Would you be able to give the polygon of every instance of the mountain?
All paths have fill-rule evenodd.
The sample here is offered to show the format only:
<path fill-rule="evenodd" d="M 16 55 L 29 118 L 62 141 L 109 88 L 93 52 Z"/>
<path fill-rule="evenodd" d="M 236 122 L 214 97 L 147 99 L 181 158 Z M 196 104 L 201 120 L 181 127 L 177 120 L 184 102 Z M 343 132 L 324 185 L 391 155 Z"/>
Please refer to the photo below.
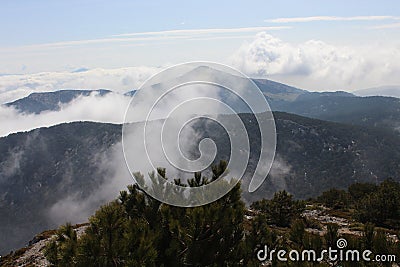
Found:
<path fill-rule="evenodd" d="M 370 88 L 358 90 L 353 92 L 355 95 L 360 96 L 383 96 L 400 98 L 400 86 L 398 85 L 396 86 L 386 86 Z"/>
<path fill-rule="evenodd" d="M 374 128 L 384 128 L 399 133 L 400 125 L 400 99 L 392 97 L 379 96 L 361 97 L 344 91 L 328 92 L 311 92 L 293 87 L 273 81 L 261 79 L 254 79 L 255 84 L 258 86 L 267 100 L 272 110 L 290 113 L 312 118 L 335 122 L 350 124 Z"/>
<path fill-rule="evenodd" d="M 121 125 L 84 122 L 76 122 L 14 134 L 0 139 L 0 245 L 0 253 L 6 253 L 10 250 L 21 246 L 33 237 L 35 233 L 55 227 L 66 220 L 82 222 L 100 205 L 115 197 L 127 184 L 132 182 L 128 176 L 120 147 Z M 400 150 L 400 139 L 391 132 L 312 119 L 280 112 L 274 114 L 276 119 L 277 131 L 277 155 L 269 178 L 255 194 L 244 193 L 244 198 L 248 203 L 258 199 L 271 196 L 276 190 L 285 189 L 292 193 L 298 198 L 306 198 L 319 195 L 323 191 L 332 187 L 345 188 L 355 182 L 379 182 L 390 176 L 400 180 Z M 200 128 L 202 134 L 215 140 L 218 150 L 218 158 L 228 159 L 230 153 L 226 135 L 218 125 L 199 120 L 193 129 Z M 251 155 L 247 175 L 253 171 L 258 157 L 260 141 L 253 115 L 249 114 L 241 114 L 251 139 Z M 243 180 L 244 191 L 249 181 Z M 224 115 L 224 120 L 230 121 L 229 115 Z"/>
<path fill-rule="evenodd" d="M 100 185 L 109 174 L 103 167 L 104 163 L 102 159 L 108 149 L 114 145 L 121 137 L 120 126 L 107 124 L 83 123 L 71 123 L 48 128 L 37 129 L 27 133 L 12 134 L 4 138 L 0 138 L 0 150 L 3 154 L 0 158 L 0 254 L 25 243 L 37 230 L 58 224 L 57 219 L 49 215 L 53 206 L 59 204 L 77 199 L 78 204 L 80 199 L 89 197 Z M 74 204 L 69 208 L 65 205 L 58 208 L 60 213 L 70 214 Z"/>
<path fill-rule="evenodd" d="M 279 106 L 283 105 L 286 103 L 291 103 L 297 99 L 301 95 L 309 94 L 310 92 L 273 81 L 265 79 L 253 79 L 253 81 L 260 89 L 267 100 L 272 110 L 277 110 Z"/>
<path fill-rule="evenodd" d="M 330 92 L 312 92 L 290 86 L 277 82 L 265 79 L 252 79 L 255 84 L 259 87 L 262 93 L 267 100 L 272 110 L 286 112 L 317 119 L 376 128 L 386 128 L 399 133 L 400 125 L 400 99 L 391 97 L 380 96 L 362 97 L 344 91 Z M 22 112 L 29 113 L 39 113 L 47 110 L 52 111 L 59 110 L 61 104 L 67 103 L 79 96 L 87 96 L 94 92 L 104 95 L 112 91 L 106 90 L 63 90 L 53 92 L 35 93 L 5 105 L 14 107 Z M 204 66 L 199 66 L 191 70 L 183 70 L 183 74 L 172 75 L 173 78 L 164 77 L 166 80 L 161 83 L 155 84 L 145 90 L 155 90 L 162 84 L 168 86 L 169 83 L 173 84 L 202 79 L 211 80 L 222 84 L 228 80 L 237 81 L 232 83 L 239 83 L 245 78 L 219 70 Z M 378 90 L 383 95 L 392 95 L 396 92 L 399 92 L 398 87 L 391 87 L 373 88 L 355 92 L 362 95 L 378 94 Z M 249 112 L 248 107 L 239 101 L 235 100 L 232 104 L 238 111 L 244 113 Z M 222 101 L 228 100 L 232 102 L 232 94 L 225 92 L 220 95 Z M 130 90 L 123 95 L 131 97 L 136 93 L 136 90 Z"/>
<path fill-rule="evenodd" d="M 280 111 L 318 119 L 368 127 L 375 128 L 383 128 L 398 131 L 400 128 L 400 99 L 386 96 L 367 96 L 363 97 L 350 93 L 342 91 L 332 92 L 310 92 L 267 80 L 254 80 L 265 96 L 269 103 L 273 111 Z M 390 90 L 394 93 L 397 88 L 391 86 Z M 396 92 L 400 93 L 400 89 Z"/>
<path fill-rule="evenodd" d="M 381 96 L 375 96 L 361 97 L 344 91 L 330 92 L 311 92 L 266 79 L 253 79 L 253 81 L 260 89 L 265 98 L 267 99 L 272 110 L 291 113 L 312 118 L 374 128 L 383 128 L 400 133 L 400 98 Z M 62 90 L 62 91 L 39 93 L 34 93 L 26 97 L 5 105 L 14 107 L 22 112 L 29 113 L 39 113 L 48 110 L 54 111 L 60 109 L 60 104 L 64 104 L 69 102 L 80 95 L 86 96 L 94 92 L 104 95 L 110 92 L 109 90 Z M 218 83 L 222 83 L 227 80 L 231 79 L 240 83 L 244 78 L 219 70 L 212 69 L 204 66 L 199 66 L 180 75 L 174 76 L 170 79 L 162 82 L 165 85 L 185 82 L 203 78 L 212 80 Z M 384 87 L 362 90 L 366 94 L 371 91 L 392 92 L 398 91 L 396 87 Z M 249 112 L 248 107 L 239 101 L 235 100 L 232 104 L 238 111 L 244 113 Z M 232 100 L 232 94 L 225 92 L 220 95 L 222 101 L 228 100 L 227 103 Z M 136 89 L 123 94 L 131 97 L 136 93 Z M 146 90 L 156 90 L 160 83 L 144 89 Z"/>
<path fill-rule="evenodd" d="M 93 93 L 97 93 L 101 96 L 105 95 L 111 91 L 103 89 L 97 90 L 63 90 L 51 92 L 47 92 L 33 93 L 28 96 L 9 103 L 4 104 L 7 106 L 10 106 L 15 108 L 21 112 L 28 113 L 33 113 L 38 114 L 44 111 L 56 111 L 60 109 L 60 104 L 65 104 L 70 102 L 74 99 L 80 96 L 88 96 Z"/>
<path fill-rule="evenodd" d="M 375 128 L 383 128 L 397 131 L 400 127 L 400 99 L 389 97 L 360 97 L 350 93 L 342 91 L 330 92 L 312 92 L 265 79 L 252 79 L 255 84 L 259 87 L 264 96 L 268 101 L 270 106 L 273 111 L 279 111 L 291 113 L 312 118 Z M 214 82 L 223 84 L 227 80 L 231 80 L 235 84 L 240 84 L 244 78 L 219 70 L 208 67 L 200 66 L 176 78 L 176 80 L 181 82 L 192 81 L 197 79 L 202 80 L 203 77 Z M 244 113 L 248 112 L 247 108 L 239 105 L 235 102 L 232 104 Z M 229 96 L 221 95 L 222 100 L 226 99 L 230 99 Z"/>
<path fill-rule="evenodd" d="M 376 128 L 385 128 L 397 132 L 400 127 L 400 99 L 388 97 L 381 97 L 377 96 L 373 97 L 348 97 L 325 95 L 323 94 L 319 96 L 310 97 L 306 95 L 300 97 L 291 103 L 286 103 L 276 108 L 275 110 L 292 113 L 308 117 L 337 122 Z"/>
<path fill-rule="evenodd" d="M 367 182 L 378 183 L 389 177 L 400 179 L 399 161 L 394 159 L 400 157 L 400 150 L 392 145 L 400 143 L 400 138 L 391 131 L 355 126 L 312 119 L 292 114 L 275 112 L 277 132 L 277 149 L 276 166 L 270 173 L 270 179 L 259 189 L 255 195 L 249 195 L 247 199 L 254 200 L 261 195 L 270 195 L 278 189 L 285 189 L 292 193 L 299 198 L 307 198 L 315 196 L 330 188 L 346 188 L 353 182 Z"/>

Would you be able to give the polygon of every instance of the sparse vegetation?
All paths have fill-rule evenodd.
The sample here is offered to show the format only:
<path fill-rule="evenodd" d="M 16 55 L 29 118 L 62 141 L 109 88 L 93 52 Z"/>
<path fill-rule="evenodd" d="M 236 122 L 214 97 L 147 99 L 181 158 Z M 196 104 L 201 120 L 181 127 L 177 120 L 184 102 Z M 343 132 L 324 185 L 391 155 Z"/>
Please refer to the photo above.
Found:
<path fill-rule="evenodd" d="M 294 200 L 292 195 L 285 191 L 280 191 L 275 193 L 273 198 L 270 200 L 265 199 L 252 203 L 251 208 L 265 213 L 270 224 L 276 225 L 280 227 L 288 227 L 295 219 L 299 218 L 301 213 L 305 210 L 305 203 L 302 201 Z"/>
<path fill-rule="evenodd" d="M 317 198 L 317 201 L 328 207 L 333 209 L 331 213 L 343 218 L 351 217 L 363 223 L 370 223 L 389 228 L 400 229 L 400 183 L 399 183 L 389 178 L 379 185 L 364 183 L 358 183 L 350 186 L 347 191 L 334 189 L 327 191 Z"/>
<path fill-rule="evenodd" d="M 178 208 L 163 204 L 149 196 L 136 185 L 128 186 L 128 191 L 122 191 L 118 200 L 101 207 L 89 221 L 89 225 L 84 234 L 77 240 L 68 223 L 57 231 L 56 236 L 46 247 L 46 258 L 55 266 L 238 266 L 259 266 L 260 263 L 255 254 L 266 245 L 271 249 L 313 249 L 318 252 L 329 247 L 335 248 L 337 239 L 345 237 L 348 242 L 348 249 L 369 249 L 376 253 L 400 256 L 399 244 L 386 236 L 394 230 L 376 227 L 373 223 L 363 223 L 355 221 L 348 227 L 361 234 L 340 233 L 341 226 L 335 223 L 322 223 L 316 219 L 303 216 L 306 202 L 296 200 L 286 191 L 277 192 L 273 198 L 255 202 L 251 207 L 251 212 L 247 211 L 240 197 L 241 191 L 239 185 L 221 199 L 208 205 L 194 208 Z M 314 262 L 280 262 L 275 259 L 271 264 L 275 266 L 317 266 Z M 382 266 L 371 263 L 356 263 L 342 262 L 341 266 Z M 397 187 L 391 180 L 377 187 L 384 190 Z M 223 171 L 226 165 L 221 163 L 218 168 L 214 168 L 214 177 L 218 177 Z M 332 210 L 321 208 L 316 202 L 312 202 L 315 208 L 313 211 L 325 213 Z M 327 259 L 317 265 L 328 266 L 339 262 L 331 262 Z M 332 189 L 317 199 L 323 201 L 325 196 L 331 197 Z M 194 186 L 199 186 L 194 178 L 188 183 Z M 333 204 L 334 211 L 340 211 L 339 206 Z M 164 169 L 159 169 L 160 174 L 165 175 Z M 345 208 L 347 213 L 357 211 Z M 373 192 L 362 194 L 364 198 Z M 347 205 L 355 205 L 351 200 Z"/>

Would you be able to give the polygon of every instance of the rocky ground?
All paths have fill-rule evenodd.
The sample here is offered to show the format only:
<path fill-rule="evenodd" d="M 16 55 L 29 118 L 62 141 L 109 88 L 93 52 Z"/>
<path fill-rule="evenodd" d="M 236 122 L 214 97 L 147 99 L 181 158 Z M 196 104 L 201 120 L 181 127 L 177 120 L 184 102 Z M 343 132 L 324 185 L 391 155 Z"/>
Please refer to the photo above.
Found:
<path fill-rule="evenodd" d="M 309 228 L 305 229 L 309 232 L 316 233 L 322 236 L 326 233 L 326 229 L 327 229 L 326 225 L 330 223 L 337 224 L 339 227 L 339 231 L 338 231 L 340 235 L 347 234 L 351 235 L 362 236 L 362 225 L 354 220 L 353 219 L 345 218 L 346 216 L 341 217 L 333 215 L 331 210 L 321 206 L 316 207 L 308 206 L 306 211 L 303 212 L 302 216 L 306 217 L 307 219 L 314 220 L 321 224 L 321 229 Z M 394 234 L 388 234 L 388 238 L 395 242 L 399 242 L 398 236 Z"/>
<path fill-rule="evenodd" d="M 29 243 L 27 247 L 18 250 L 0 259 L 0 266 L 25 267 L 38 266 L 42 267 L 51 266 L 47 260 L 44 255 L 44 248 L 55 236 L 56 230 L 49 230 L 51 231 L 46 231 L 34 237 Z M 78 225 L 75 225 L 74 228 L 77 234 L 78 238 L 82 235 L 87 227 L 87 224 L 82 224 Z"/>
<path fill-rule="evenodd" d="M 37 266 L 50 266 L 44 255 L 44 249 L 45 247 L 55 235 L 56 231 L 51 229 L 50 231 L 46 231 L 40 234 L 30 241 L 28 246 L 6 256 L 0 260 L 0 266 L 26 267 Z M 323 236 L 326 232 L 327 224 L 332 223 L 339 225 L 339 234 L 347 234 L 361 236 L 362 234 L 362 225 L 344 215 L 342 216 L 336 215 L 331 210 L 321 206 L 314 207 L 310 205 L 302 214 L 307 220 L 316 222 L 314 227 L 310 227 L 305 230 Z M 89 224 L 74 225 L 78 238 L 82 235 Z M 389 235 L 387 236 L 395 242 L 400 242 L 397 235 Z M 245 215 L 247 220 L 251 220 L 252 216 Z"/>

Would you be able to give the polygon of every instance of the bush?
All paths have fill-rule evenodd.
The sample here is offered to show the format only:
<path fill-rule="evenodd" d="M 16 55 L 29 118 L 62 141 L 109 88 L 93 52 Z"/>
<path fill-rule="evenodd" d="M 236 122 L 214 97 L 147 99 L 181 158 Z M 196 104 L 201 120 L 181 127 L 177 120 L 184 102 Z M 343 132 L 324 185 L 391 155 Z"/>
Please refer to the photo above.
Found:
<path fill-rule="evenodd" d="M 322 193 L 322 195 L 317 198 L 318 201 L 323 204 L 327 207 L 335 209 L 343 209 L 348 207 L 349 205 L 349 196 L 347 192 L 343 190 L 333 189 L 331 189 L 327 191 Z"/>
<path fill-rule="evenodd" d="M 301 201 L 294 200 L 292 195 L 291 195 L 285 191 L 280 191 L 275 193 L 273 198 L 270 200 L 263 199 L 252 204 L 252 208 L 260 211 L 265 213 L 267 217 L 269 222 L 276 225 L 280 227 L 289 227 L 293 220 L 299 218 L 301 213 L 305 210 L 305 202 Z"/>

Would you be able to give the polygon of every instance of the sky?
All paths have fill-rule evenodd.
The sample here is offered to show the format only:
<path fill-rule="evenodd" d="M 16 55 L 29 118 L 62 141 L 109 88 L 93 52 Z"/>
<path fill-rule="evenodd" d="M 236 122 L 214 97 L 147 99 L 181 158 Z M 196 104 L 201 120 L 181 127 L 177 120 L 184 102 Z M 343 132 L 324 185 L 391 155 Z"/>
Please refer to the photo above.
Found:
<path fill-rule="evenodd" d="M 271 79 L 313 91 L 352 90 L 387 85 L 399 85 L 400 57 L 400 4 L 396 1 L 318 1 L 314 0 L 298 1 L 124 1 L 100 1 L 2 0 L 0 12 L 0 100 L 11 100 L 33 91 L 56 90 L 74 80 L 73 71 L 91 70 L 77 75 L 82 83 L 74 82 L 73 86 L 90 89 L 105 88 L 120 90 L 137 87 L 143 79 L 164 67 L 189 61 L 214 61 L 232 66 L 251 76 Z M 133 75 L 126 74 L 128 68 Z"/>

